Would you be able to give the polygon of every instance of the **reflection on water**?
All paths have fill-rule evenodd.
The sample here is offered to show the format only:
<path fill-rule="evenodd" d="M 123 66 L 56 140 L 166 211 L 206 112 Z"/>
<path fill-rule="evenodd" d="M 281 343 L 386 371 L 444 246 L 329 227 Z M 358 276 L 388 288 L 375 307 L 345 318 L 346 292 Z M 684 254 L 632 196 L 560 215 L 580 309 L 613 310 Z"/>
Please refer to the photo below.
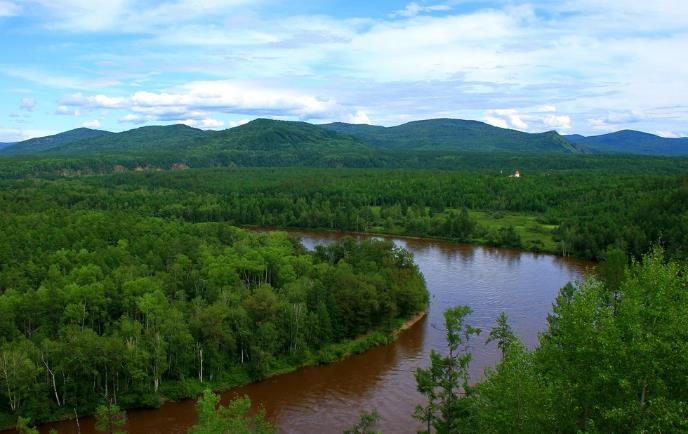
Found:
<path fill-rule="evenodd" d="M 334 364 L 308 368 L 227 392 L 223 398 L 225 402 L 238 395 L 248 394 L 254 403 L 263 405 L 270 419 L 276 422 L 284 433 L 340 433 L 356 421 L 361 411 L 377 408 L 382 416 L 380 428 L 385 433 L 414 433 L 420 426 L 411 417 L 415 406 L 421 399 L 415 388 L 414 372 L 417 367 L 426 365 L 431 349 L 442 351 L 446 348 L 442 326 L 444 309 L 460 304 L 471 305 L 473 312 L 468 321 L 484 331 L 473 343 L 472 380 L 479 380 L 485 367 L 493 365 L 499 358 L 497 346 L 483 344 L 500 311 L 506 311 L 516 334 L 531 348 L 537 344 L 537 333 L 546 327 L 546 317 L 559 288 L 568 282 L 580 278 L 590 264 L 584 261 L 510 250 L 419 239 L 389 238 L 398 245 L 410 250 L 424 275 L 431 295 L 431 305 L 427 317 L 400 335 L 396 344 L 377 348 Z M 193 401 L 166 404 L 159 410 L 130 411 L 127 429 L 132 434 L 155 433 L 184 433 L 196 420 Z M 307 249 L 340 238 L 342 234 L 302 232 L 300 236 Z M 63 433 L 75 433 L 73 421 L 50 425 Z M 94 433 L 91 420 L 81 420 L 81 433 Z M 47 433 L 47 426 L 40 431 Z"/>

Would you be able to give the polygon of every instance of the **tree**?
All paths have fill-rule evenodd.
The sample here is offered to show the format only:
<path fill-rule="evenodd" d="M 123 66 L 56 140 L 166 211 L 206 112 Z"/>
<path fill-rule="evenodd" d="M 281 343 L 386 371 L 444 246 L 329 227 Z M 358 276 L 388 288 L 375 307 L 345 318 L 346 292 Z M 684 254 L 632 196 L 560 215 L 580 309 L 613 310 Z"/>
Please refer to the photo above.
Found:
<path fill-rule="evenodd" d="M 277 428 L 268 421 L 266 419 L 264 410 L 261 409 L 255 417 L 247 416 L 251 406 L 251 400 L 246 396 L 240 397 L 233 400 L 226 406 L 218 405 L 220 399 L 218 395 L 207 389 L 197 403 L 198 420 L 198 424 L 189 430 L 189 434 L 276 434 Z"/>
<path fill-rule="evenodd" d="M 438 433 L 445 433 L 458 432 L 463 413 L 461 396 L 465 397 L 470 388 L 469 383 L 469 364 L 472 356 L 469 350 L 470 337 L 479 334 L 481 330 L 465 323 L 465 319 L 472 311 L 469 306 L 461 305 L 447 310 L 444 314 L 448 355 L 443 355 L 433 350 L 431 354 L 431 367 L 424 369 L 419 367 L 416 371 L 417 390 L 427 397 L 427 405 L 417 405 L 414 416 L 428 425 L 426 433 L 430 434 L 433 426 Z"/>
<path fill-rule="evenodd" d="M 497 324 L 491 331 L 485 343 L 488 344 L 492 342 L 496 342 L 498 347 L 502 353 L 502 357 L 504 358 L 509 348 L 516 338 L 508 322 L 508 318 L 505 312 L 501 312 L 497 319 Z"/>
<path fill-rule="evenodd" d="M 108 398 L 106 404 L 98 406 L 96 410 L 96 416 L 95 414 L 96 421 L 95 425 L 97 430 L 109 434 L 124 434 L 127 432 L 121 429 L 126 422 L 126 412 L 122 411 L 117 404 L 113 404 L 112 400 Z"/>
<path fill-rule="evenodd" d="M 377 409 L 373 409 L 370 413 L 365 411 L 361 413 L 359 421 L 354 425 L 348 429 L 344 431 L 344 434 L 381 434 L 381 431 L 374 431 L 374 427 L 380 419 L 380 415 Z"/>

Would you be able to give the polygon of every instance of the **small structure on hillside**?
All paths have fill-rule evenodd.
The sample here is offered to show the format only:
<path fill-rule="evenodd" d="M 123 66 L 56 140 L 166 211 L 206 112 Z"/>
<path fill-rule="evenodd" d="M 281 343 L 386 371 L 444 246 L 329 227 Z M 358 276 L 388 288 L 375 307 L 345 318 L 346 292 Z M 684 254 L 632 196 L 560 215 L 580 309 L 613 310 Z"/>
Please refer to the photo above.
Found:
<path fill-rule="evenodd" d="M 509 175 L 509 177 L 520 178 L 521 176 L 520 172 L 517 168 L 512 175 Z"/>

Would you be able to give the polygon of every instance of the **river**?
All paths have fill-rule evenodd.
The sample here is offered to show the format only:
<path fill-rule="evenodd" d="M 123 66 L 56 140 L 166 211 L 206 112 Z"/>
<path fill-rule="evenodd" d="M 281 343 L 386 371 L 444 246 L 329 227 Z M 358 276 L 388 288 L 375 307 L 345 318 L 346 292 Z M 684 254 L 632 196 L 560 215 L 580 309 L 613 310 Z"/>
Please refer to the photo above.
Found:
<path fill-rule="evenodd" d="M 537 344 L 537 334 L 546 327 L 546 319 L 559 288 L 568 282 L 581 278 L 591 264 L 586 261 L 505 249 L 453 243 L 433 240 L 389 237 L 398 245 L 411 251 L 426 280 L 431 297 L 430 309 L 426 317 L 401 334 L 394 344 L 377 348 L 330 365 L 306 368 L 227 392 L 223 397 L 223 403 L 238 395 L 247 394 L 255 404 L 264 406 L 269 418 L 277 424 L 283 433 L 339 433 L 356 422 L 361 411 L 376 408 L 383 417 L 377 427 L 386 433 L 414 433 L 420 426 L 412 417 L 414 406 L 422 400 L 415 387 L 414 372 L 417 366 L 427 366 L 430 350 L 445 350 L 442 313 L 445 309 L 460 304 L 470 305 L 474 311 L 467 322 L 484 330 L 472 345 L 471 379 L 480 380 L 485 367 L 494 365 L 500 356 L 495 344 L 485 345 L 484 341 L 500 312 L 505 311 L 516 334 L 531 348 Z M 184 433 L 196 420 L 194 402 L 189 400 L 176 403 L 166 403 L 160 409 L 130 411 L 126 428 L 130 434 Z M 343 236 L 335 233 L 299 232 L 305 246 L 310 248 Z M 54 427 L 60 433 L 73 433 L 77 431 L 73 420 L 41 426 L 41 434 Z M 82 418 L 81 434 L 95 433 L 92 418 Z"/>

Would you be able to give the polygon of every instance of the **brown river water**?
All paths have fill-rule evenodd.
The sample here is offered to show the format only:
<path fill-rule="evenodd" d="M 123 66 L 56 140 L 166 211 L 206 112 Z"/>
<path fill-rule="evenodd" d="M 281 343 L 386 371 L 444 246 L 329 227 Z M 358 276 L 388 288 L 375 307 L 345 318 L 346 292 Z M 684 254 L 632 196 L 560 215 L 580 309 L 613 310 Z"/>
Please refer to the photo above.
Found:
<path fill-rule="evenodd" d="M 339 433 L 356 422 L 361 411 L 376 408 L 382 416 L 378 428 L 387 433 L 413 433 L 421 427 L 412 417 L 415 405 L 423 400 L 415 388 L 414 371 L 418 366 L 427 366 L 430 350 L 445 350 L 442 312 L 448 308 L 460 304 L 468 304 L 473 310 L 469 323 L 482 329 L 483 333 L 472 343 L 471 380 L 479 381 L 486 367 L 493 366 L 500 356 L 495 344 L 485 345 L 484 341 L 500 312 L 505 311 L 515 332 L 531 348 L 537 344 L 537 334 L 545 328 L 547 315 L 560 287 L 583 276 L 592 264 L 581 260 L 510 250 L 432 240 L 388 237 L 397 244 L 411 251 L 426 280 L 431 299 L 428 315 L 400 335 L 395 343 L 374 349 L 330 365 L 310 367 L 226 392 L 223 396 L 223 403 L 238 395 L 247 394 L 255 405 L 263 405 L 269 418 L 279 426 L 282 433 Z M 159 409 L 129 411 L 126 428 L 130 434 L 184 433 L 197 421 L 193 400 L 166 403 Z M 343 235 L 334 233 L 298 232 L 307 248 L 334 240 Z M 60 433 L 77 433 L 74 420 L 42 425 L 41 434 L 54 427 Z M 95 433 L 92 418 L 81 418 L 79 431 L 83 434 Z"/>

